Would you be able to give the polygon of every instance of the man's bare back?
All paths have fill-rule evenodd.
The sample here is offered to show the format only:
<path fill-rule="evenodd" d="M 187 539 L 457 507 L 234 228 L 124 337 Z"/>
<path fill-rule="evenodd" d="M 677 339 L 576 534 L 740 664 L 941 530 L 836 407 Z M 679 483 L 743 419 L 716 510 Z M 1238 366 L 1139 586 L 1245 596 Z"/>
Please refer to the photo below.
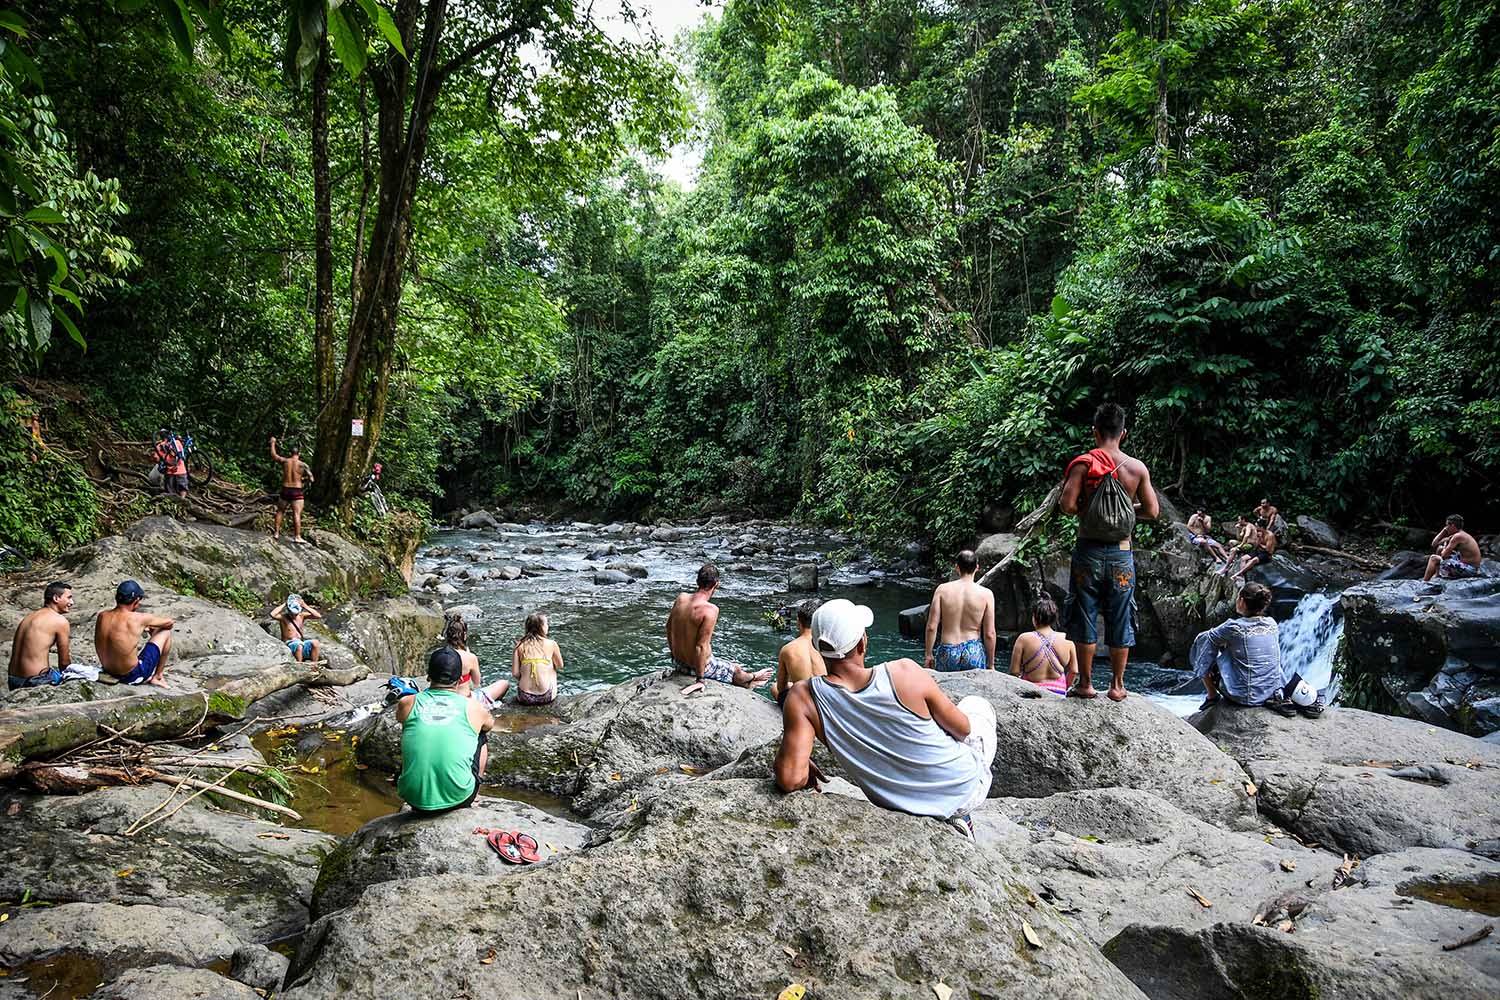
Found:
<path fill-rule="evenodd" d="M 9 675 L 23 678 L 31 678 L 49 670 L 52 647 L 58 648 L 58 670 L 69 666 L 71 652 L 69 647 L 70 629 L 67 618 L 50 607 L 45 607 L 27 614 L 18 625 L 14 636 L 9 663 Z"/>
<path fill-rule="evenodd" d="M 1154 520 L 1160 515 L 1159 501 L 1155 492 L 1150 486 L 1150 475 L 1146 464 L 1116 448 L 1101 446 L 1100 450 L 1106 453 L 1118 468 L 1117 478 L 1128 496 L 1136 505 L 1139 519 Z M 1080 514 L 1087 509 L 1094 490 L 1088 488 L 1086 480 L 1088 465 L 1085 461 L 1075 461 L 1068 469 L 1060 499 L 1060 507 L 1065 514 Z M 1121 549 L 1131 549 L 1131 539 L 1127 538 L 1118 544 Z"/>
<path fill-rule="evenodd" d="M 804 631 L 799 636 L 780 648 L 776 678 L 771 694 L 779 699 L 796 683 L 817 676 L 826 676 L 826 669 L 822 656 L 817 653 L 812 643 L 810 631 Z"/>
<path fill-rule="evenodd" d="M 719 609 L 705 597 L 700 600 L 696 594 L 678 594 L 669 613 L 667 628 L 669 647 L 673 661 L 683 667 L 700 672 L 708 663 L 712 655 L 711 640 L 718 618 Z"/>
<path fill-rule="evenodd" d="M 102 668 L 112 675 L 122 678 L 129 677 L 141 663 L 143 649 L 138 644 L 143 634 L 148 631 L 153 634 L 146 644 L 158 646 L 157 665 L 149 677 L 143 679 L 158 686 L 162 686 L 160 663 L 170 648 L 170 631 L 174 621 L 117 606 L 99 613 L 96 620 L 95 647 Z"/>
<path fill-rule="evenodd" d="M 980 637 L 982 624 L 987 613 L 993 615 L 994 599 L 992 591 L 970 579 L 961 579 L 940 584 L 934 591 L 932 606 L 939 616 L 938 640 L 943 644 L 956 644 Z"/>

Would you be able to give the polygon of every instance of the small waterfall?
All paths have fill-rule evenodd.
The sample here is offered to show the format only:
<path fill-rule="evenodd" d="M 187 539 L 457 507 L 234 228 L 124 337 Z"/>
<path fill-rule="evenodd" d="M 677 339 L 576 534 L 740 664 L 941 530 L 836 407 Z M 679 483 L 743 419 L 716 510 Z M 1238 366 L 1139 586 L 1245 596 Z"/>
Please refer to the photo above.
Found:
<path fill-rule="evenodd" d="M 1338 595 L 1312 593 L 1304 596 L 1296 607 L 1291 617 L 1280 624 L 1279 640 L 1284 676 L 1289 679 L 1296 673 L 1321 693 L 1330 705 L 1338 692 L 1328 690 L 1333 684 L 1333 660 L 1343 629 L 1342 617 L 1338 613 Z"/>

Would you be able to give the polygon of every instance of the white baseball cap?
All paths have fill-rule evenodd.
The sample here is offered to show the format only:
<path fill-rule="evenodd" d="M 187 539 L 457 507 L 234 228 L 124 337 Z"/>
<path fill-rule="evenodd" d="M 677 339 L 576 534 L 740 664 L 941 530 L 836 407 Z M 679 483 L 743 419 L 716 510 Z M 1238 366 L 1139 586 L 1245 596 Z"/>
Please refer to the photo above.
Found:
<path fill-rule="evenodd" d="M 1298 679 L 1290 697 L 1294 704 L 1301 706 L 1310 706 L 1317 700 L 1317 691 L 1305 680 Z"/>
<path fill-rule="evenodd" d="M 854 648 L 865 635 L 865 630 L 873 624 L 873 613 L 869 607 L 855 604 L 847 599 L 835 599 L 823 603 L 813 615 L 811 629 L 815 646 L 822 655 L 836 659 L 841 658 Z"/>

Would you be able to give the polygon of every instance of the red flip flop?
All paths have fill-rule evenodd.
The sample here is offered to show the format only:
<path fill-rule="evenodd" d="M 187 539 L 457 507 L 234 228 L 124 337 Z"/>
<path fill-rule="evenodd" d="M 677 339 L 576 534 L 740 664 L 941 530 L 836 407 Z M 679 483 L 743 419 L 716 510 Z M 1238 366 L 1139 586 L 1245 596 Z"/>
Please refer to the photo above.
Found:
<path fill-rule="evenodd" d="M 524 859 L 523 853 L 512 834 L 504 831 L 494 831 L 487 837 L 487 843 L 499 856 L 505 862 L 517 865 L 527 863 Z"/>
<path fill-rule="evenodd" d="M 516 831 L 510 831 L 509 835 L 520 853 L 524 863 L 533 864 L 541 860 L 538 843 L 532 836 Z"/>

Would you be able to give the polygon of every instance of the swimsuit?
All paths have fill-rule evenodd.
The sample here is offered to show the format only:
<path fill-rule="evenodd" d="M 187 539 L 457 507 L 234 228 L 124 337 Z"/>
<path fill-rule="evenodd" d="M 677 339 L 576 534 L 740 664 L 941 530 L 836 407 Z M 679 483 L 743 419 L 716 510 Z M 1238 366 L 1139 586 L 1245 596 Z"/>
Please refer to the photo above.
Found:
<path fill-rule="evenodd" d="M 981 639 L 977 637 L 957 643 L 935 645 L 933 652 L 935 668 L 939 671 L 950 672 L 984 669 L 988 668 L 988 659 Z"/>
<path fill-rule="evenodd" d="M 300 646 L 302 660 L 306 661 L 312 656 L 314 640 L 306 639 L 293 639 L 289 640 L 284 640 L 288 648 L 296 657 Z"/>
<path fill-rule="evenodd" d="M 305 489 L 300 487 L 283 487 L 279 495 L 280 502 L 288 504 L 305 498 Z"/>
<path fill-rule="evenodd" d="M 1066 673 L 1053 646 L 1051 637 L 1045 636 L 1034 630 L 1031 634 L 1036 636 L 1041 644 L 1037 650 L 1021 668 L 1022 676 L 1029 682 L 1060 695 L 1066 695 L 1067 691 Z M 1035 682 L 1029 675 L 1043 657 L 1063 675 Z"/>
<path fill-rule="evenodd" d="M 12 675 L 8 675 L 8 690 L 15 690 L 23 688 L 43 686 L 56 686 L 62 682 L 62 674 L 56 668 L 48 667 L 43 671 L 29 678 Z"/>
<path fill-rule="evenodd" d="M 722 683 L 733 684 L 736 667 L 740 665 L 723 660 L 710 653 L 709 661 L 705 666 L 701 676 L 702 680 L 714 680 Z M 677 674 L 699 677 L 697 669 L 674 659 L 673 664 Z"/>
<path fill-rule="evenodd" d="M 133 670 L 120 678 L 121 682 L 130 685 L 137 685 L 146 681 L 153 676 L 160 660 L 161 652 L 160 647 L 153 643 L 148 642 L 140 652 L 137 665 Z"/>
<path fill-rule="evenodd" d="M 541 694 L 533 694 L 518 687 L 516 700 L 518 705 L 533 706 L 539 706 L 551 704 L 556 699 L 556 687 L 555 685 L 546 692 Z"/>
<path fill-rule="evenodd" d="M 1470 578 L 1479 576 L 1480 567 L 1468 564 L 1455 553 L 1449 556 L 1440 563 L 1438 575 L 1442 578 L 1449 579 Z"/>

